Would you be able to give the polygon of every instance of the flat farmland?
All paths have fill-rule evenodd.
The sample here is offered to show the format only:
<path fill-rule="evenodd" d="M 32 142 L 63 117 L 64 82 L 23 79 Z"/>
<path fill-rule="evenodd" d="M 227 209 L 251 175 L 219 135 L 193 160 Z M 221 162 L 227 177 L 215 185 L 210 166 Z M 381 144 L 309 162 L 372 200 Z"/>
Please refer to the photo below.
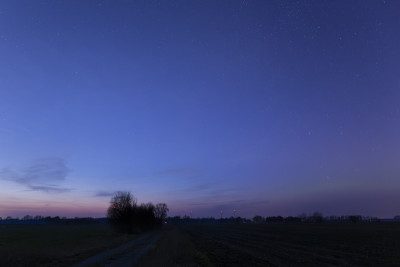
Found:
<path fill-rule="evenodd" d="M 83 260 L 92 255 L 128 242 L 136 238 L 136 235 L 116 234 L 108 225 L 0 225 L 0 266 L 68 266 L 72 264 Z"/>
<path fill-rule="evenodd" d="M 380 223 L 378 224 L 287 224 L 217 225 L 183 226 L 182 231 L 188 236 L 202 256 L 206 256 L 206 265 L 223 266 L 243 266 L 290 265 L 294 266 L 299 265 L 357 265 L 361 266 L 374 265 L 400 265 L 400 224 Z"/>
<path fill-rule="evenodd" d="M 82 266 L 225 266 L 326 266 L 334 265 L 363 266 L 400 266 L 400 224 L 392 223 L 362 224 L 323 224 L 241 224 L 231 225 L 225 224 L 203 225 L 169 225 L 157 230 L 139 235 L 118 234 L 106 225 L 0 225 L 0 266 L 70 266 L 78 263 Z"/>

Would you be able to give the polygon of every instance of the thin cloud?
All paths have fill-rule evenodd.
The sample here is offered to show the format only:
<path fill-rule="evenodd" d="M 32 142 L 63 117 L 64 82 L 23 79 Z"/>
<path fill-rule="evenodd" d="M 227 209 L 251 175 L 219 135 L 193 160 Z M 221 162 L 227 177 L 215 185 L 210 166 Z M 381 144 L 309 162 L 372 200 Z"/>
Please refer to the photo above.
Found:
<path fill-rule="evenodd" d="M 115 195 L 115 191 L 111 192 L 103 191 L 98 191 L 100 192 L 96 192 L 94 196 L 97 197 L 110 197 Z"/>
<path fill-rule="evenodd" d="M 54 186 L 39 186 L 29 185 L 28 187 L 33 191 L 39 191 L 49 193 L 62 193 L 71 191 L 72 189 L 67 188 L 63 188 Z"/>
<path fill-rule="evenodd" d="M 151 174 L 155 176 L 174 175 L 192 175 L 196 173 L 196 171 L 190 168 L 168 168 L 170 169 L 166 169 L 154 172 L 154 173 Z"/>
<path fill-rule="evenodd" d="M 212 182 L 214 183 L 203 183 L 197 184 L 193 186 L 188 189 L 190 191 L 204 191 L 213 189 L 213 185 L 214 186 L 218 183 Z"/>
<path fill-rule="evenodd" d="M 264 206 L 270 204 L 270 201 L 266 200 L 252 199 L 234 199 L 232 200 L 222 200 L 212 201 L 214 200 L 206 201 L 198 201 L 188 202 L 188 205 L 193 206 L 213 206 L 218 208 L 223 207 L 228 207 L 226 206 L 232 207 L 236 205 L 241 205 L 260 206 Z"/>
<path fill-rule="evenodd" d="M 37 160 L 32 164 L 26 168 L 22 170 L 22 174 L 19 178 L 19 182 L 24 183 L 48 182 L 61 181 L 65 180 L 70 171 L 66 164 L 65 160 L 60 158 L 49 158 Z"/>
<path fill-rule="evenodd" d="M 20 184 L 24 185 L 31 190 L 36 191 L 40 191 L 49 193 L 53 193 L 55 192 L 59 193 L 71 191 L 72 189 L 60 187 L 57 185 L 53 185 L 65 181 L 67 176 L 71 171 L 67 166 L 65 160 L 61 158 L 46 158 L 36 160 L 31 164 L 27 167 L 16 170 L 9 168 L 4 168 L 0 172 L 0 179 L 11 181 Z"/>

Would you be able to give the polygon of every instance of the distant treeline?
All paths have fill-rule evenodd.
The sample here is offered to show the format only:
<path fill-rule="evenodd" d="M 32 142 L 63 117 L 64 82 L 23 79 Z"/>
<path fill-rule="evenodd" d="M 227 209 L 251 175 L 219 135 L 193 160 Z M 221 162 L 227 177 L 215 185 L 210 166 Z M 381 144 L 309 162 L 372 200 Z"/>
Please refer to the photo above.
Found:
<path fill-rule="evenodd" d="M 219 218 L 217 219 L 213 217 L 199 218 L 192 218 L 188 216 L 177 216 L 165 218 L 164 222 L 168 224 L 238 224 L 287 223 L 359 223 L 394 222 L 400 222 L 400 216 L 395 216 L 391 219 L 383 219 L 375 217 L 356 215 L 334 216 L 327 216 L 323 217 L 321 213 L 315 213 L 308 216 L 304 214 L 297 216 L 290 216 L 286 217 L 280 216 L 270 216 L 264 217 L 257 215 L 250 219 L 241 217 Z M 81 217 L 70 218 L 55 216 L 55 217 L 34 216 L 26 215 L 21 218 L 15 218 L 8 216 L 4 218 L 0 217 L 0 224 L 105 224 L 110 223 L 109 218 L 103 218 Z M 145 224 L 146 220 L 143 219 L 138 222 Z M 159 219 L 157 223 L 162 223 Z"/>
<path fill-rule="evenodd" d="M 3 219 L 0 217 L 0 224 L 65 224 L 106 224 L 108 219 L 104 218 L 93 218 L 89 217 L 77 218 L 79 217 L 72 218 L 68 218 L 64 217 L 60 218 L 59 216 L 52 217 L 48 216 L 47 217 L 41 216 L 33 216 L 27 215 L 22 218 L 12 218 L 11 216 L 7 216 L 7 217 Z"/>
<path fill-rule="evenodd" d="M 330 216 L 323 217 L 321 213 L 316 212 L 308 216 L 304 214 L 297 216 L 290 216 L 286 217 L 280 216 L 269 216 L 265 217 L 257 215 L 250 219 L 241 217 L 219 218 L 217 219 L 213 217 L 205 218 L 192 218 L 188 216 L 179 217 L 181 216 L 169 217 L 165 220 L 167 224 L 257 224 L 280 223 L 366 223 L 389 222 L 400 222 L 400 216 L 396 216 L 392 219 L 380 219 L 376 217 L 363 216 L 359 215 Z"/>

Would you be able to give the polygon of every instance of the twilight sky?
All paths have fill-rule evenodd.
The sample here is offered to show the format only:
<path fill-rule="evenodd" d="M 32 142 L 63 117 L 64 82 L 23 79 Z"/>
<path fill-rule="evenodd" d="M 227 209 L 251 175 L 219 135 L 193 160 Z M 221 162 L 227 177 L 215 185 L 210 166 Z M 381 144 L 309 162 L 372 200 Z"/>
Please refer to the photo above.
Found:
<path fill-rule="evenodd" d="M 167 202 L 171 215 L 185 215 L 218 217 L 221 208 L 228 217 L 235 208 L 240 216 L 294 215 L 319 211 L 326 215 L 357 214 L 390 218 L 400 212 L 400 0 L 292 1 L 186 1 L 45 0 L 41 1 L 4 0 L 0 2 L 0 216 L 46 215 L 104 217 L 111 195 L 117 191 L 131 191 L 140 202 Z"/>

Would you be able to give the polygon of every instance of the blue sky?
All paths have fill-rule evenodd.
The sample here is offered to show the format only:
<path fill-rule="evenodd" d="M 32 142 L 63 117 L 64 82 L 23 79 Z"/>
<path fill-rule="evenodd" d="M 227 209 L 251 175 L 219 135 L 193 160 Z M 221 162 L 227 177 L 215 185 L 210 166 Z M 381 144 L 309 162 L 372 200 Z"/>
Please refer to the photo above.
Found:
<path fill-rule="evenodd" d="M 398 214 L 400 182 L 400 79 L 400 4 L 395 1 L 41 1 L 1 1 L 0 10 L 0 216 L 47 215 L 104 217 L 111 195 L 117 191 L 130 191 L 142 202 L 167 202 L 173 215 L 183 215 L 191 210 L 194 216 L 218 216 L 221 208 L 228 217 L 236 207 L 240 216 L 267 215 L 297 215 L 303 212 L 319 211 L 326 215 L 357 214 L 388 217 Z"/>

